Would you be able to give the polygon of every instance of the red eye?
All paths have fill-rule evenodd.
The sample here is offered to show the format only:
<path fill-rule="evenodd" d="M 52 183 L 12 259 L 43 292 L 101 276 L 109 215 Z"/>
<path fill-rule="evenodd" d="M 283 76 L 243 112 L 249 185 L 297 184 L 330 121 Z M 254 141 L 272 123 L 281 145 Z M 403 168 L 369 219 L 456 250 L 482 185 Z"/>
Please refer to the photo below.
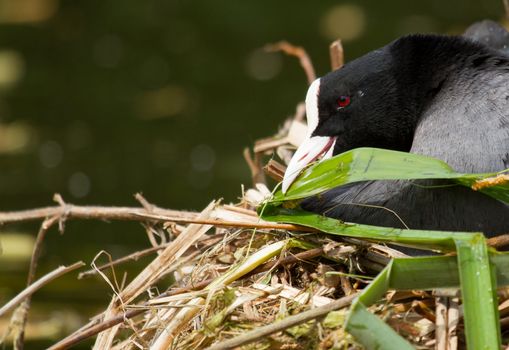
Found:
<path fill-rule="evenodd" d="M 347 107 L 350 103 L 350 96 L 347 96 L 343 95 L 345 96 L 341 96 L 336 100 L 338 108 L 343 108 Z"/>

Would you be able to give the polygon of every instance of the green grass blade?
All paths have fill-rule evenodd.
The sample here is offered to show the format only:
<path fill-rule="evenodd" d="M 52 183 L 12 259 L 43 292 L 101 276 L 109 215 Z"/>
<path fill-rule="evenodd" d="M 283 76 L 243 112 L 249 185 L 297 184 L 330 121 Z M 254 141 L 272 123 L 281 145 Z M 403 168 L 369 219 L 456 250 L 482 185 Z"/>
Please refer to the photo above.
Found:
<path fill-rule="evenodd" d="M 393 259 L 392 263 L 389 283 L 388 288 L 398 290 L 426 290 L 440 288 L 456 288 L 460 286 L 460 279 L 457 256 L 429 256 L 427 257 L 405 258 L 399 258 Z M 509 253 L 491 253 L 489 258 L 495 272 L 497 284 L 500 287 L 509 285 Z"/>
<path fill-rule="evenodd" d="M 380 180 L 449 179 L 469 188 L 476 181 L 497 175 L 496 173 L 478 174 L 462 174 L 456 172 L 444 162 L 433 158 L 415 154 L 368 148 L 362 148 L 349 151 L 310 167 L 303 172 L 284 195 L 280 190 L 264 206 L 259 215 L 265 220 L 291 223 L 315 228 L 326 233 L 405 245 L 426 249 L 447 250 L 457 250 L 459 257 L 440 257 L 413 259 L 396 259 L 365 289 L 352 308 L 352 313 L 347 322 L 347 330 L 368 348 L 395 349 L 407 349 L 410 345 L 380 320 L 368 312 L 364 305 L 370 305 L 380 298 L 388 288 L 405 289 L 425 289 L 451 287 L 460 284 L 463 298 L 468 348 L 479 349 L 499 349 L 501 340 L 496 301 L 496 285 L 507 284 L 509 280 L 509 255 L 493 253 L 490 258 L 484 236 L 480 233 L 426 231 L 422 230 L 405 230 L 348 223 L 303 211 L 292 201 L 315 195 L 338 186 L 361 181 Z M 480 191 L 509 204 L 509 181 L 503 180 Z"/>
<path fill-rule="evenodd" d="M 346 320 L 345 327 L 346 331 L 353 335 L 365 348 L 370 349 L 393 350 L 413 349 L 410 343 L 402 337 L 395 331 L 376 316 L 369 312 L 366 307 L 372 305 L 382 298 L 389 288 L 391 272 L 393 261 L 391 261 L 377 277 L 364 289 L 359 297 L 353 302 Z"/>
<path fill-rule="evenodd" d="M 498 310 L 497 306 L 496 283 L 495 271 L 490 264 L 487 247 L 484 236 L 479 233 L 470 240 L 458 240 L 457 245 L 458 259 L 464 314 L 467 344 L 469 349 L 500 349 L 501 340 Z"/>
<path fill-rule="evenodd" d="M 331 234 L 392 243 L 426 249 L 454 251 L 455 247 L 454 239 L 469 238 L 473 233 L 451 232 L 416 230 L 410 230 L 346 223 L 338 220 L 302 210 L 298 208 L 294 209 L 285 208 L 276 205 L 268 204 L 264 208 L 263 212 L 261 216 L 264 220 L 271 221 L 291 223 L 308 227 L 312 227 L 324 232 Z"/>
<path fill-rule="evenodd" d="M 390 327 L 379 318 L 368 311 L 361 302 L 357 302 L 352 305 L 346 325 L 347 332 L 351 334 L 367 349 L 390 350 L 411 350 L 415 348 L 407 341 L 399 335 Z"/>
<path fill-rule="evenodd" d="M 288 239 L 269 244 L 263 247 L 249 256 L 238 264 L 232 266 L 229 270 L 209 284 L 205 289 L 211 290 L 231 283 L 253 270 L 273 257 L 279 255 L 285 249 L 293 248 L 308 249 L 314 249 L 316 246 L 310 243 L 296 239 Z"/>
<path fill-rule="evenodd" d="M 498 325 L 498 313 L 494 283 L 498 278 L 498 286 L 509 285 L 509 274 L 506 270 L 509 266 L 509 253 L 488 255 L 483 236 L 479 234 L 472 236 L 473 242 L 462 241 L 458 243 L 460 256 L 446 256 L 394 259 L 361 294 L 353 305 L 345 325 L 346 330 L 368 349 L 406 349 L 409 344 L 401 338 L 396 332 L 386 325 L 382 326 L 383 322 L 374 315 L 369 314 L 365 307 L 373 304 L 379 300 L 388 289 L 403 290 L 427 289 L 459 287 L 461 274 L 463 302 L 468 348 L 479 349 L 498 349 L 500 341 L 500 329 Z M 458 266 L 462 267 L 460 273 Z"/>
<path fill-rule="evenodd" d="M 393 262 L 392 259 L 389 263 L 376 277 L 362 292 L 358 299 L 364 305 L 369 306 L 375 303 L 382 298 L 387 291 L 390 287 L 389 283 L 390 283 L 391 270 Z"/>
<path fill-rule="evenodd" d="M 460 281 L 464 305 L 467 340 L 470 349 L 497 349 L 501 339 L 498 324 L 498 313 L 496 305 L 495 269 L 491 269 L 485 237 L 480 233 L 469 233 L 405 230 L 353 224 L 346 224 L 337 220 L 306 212 L 299 209 L 290 209 L 268 204 L 264 209 L 263 218 L 270 221 L 282 221 L 316 228 L 324 232 L 360 238 L 387 241 L 420 247 L 451 248 L 451 245 L 456 246 L 458 253 L 458 261 L 455 265 L 451 257 L 410 259 L 406 262 L 398 258 L 393 265 L 383 271 L 358 299 L 368 305 L 376 301 L 387 288 L 420 289 L 451 287 Z M 353 328 L 356 338 L 364 342 L 365 333 L 376 333 L 381 329 L 378 321 L 364 329 Z M 493 261 L 501 263 L 505 267 L 509 266 L 509 254 L 494 255 Z M 502 273 L 498 282 L 507 282 L 507 275 Z M 368 344 L 375 340 L 366 337 Z M 361 317 L 367 317 L 361 309 Z M 422 276 L 416 280 L 414 276 Z M 423 273 L 419 275 L 418 268 Z M 357 320 L 356 315 L 352 320 Z"/>
<path fill-rule="evenodd" d="M 457 260 L 456 256 L 434 256 L 430 257 L 424 257 L 397 259 L 393 260 L 390 279 L 390 288 L 398 290 L 426 290 L 440 288 L 452 288 L 459 287 L 460 283 Z M 509 255 L 506 260 L 509 262 Z"/>
<path fill-rule="evenodd" d="M 455 172 L 449 165 L 442 161 L 431 157 L 416 154 L 371 148 L 359 148 L 341 154 L 327 160 L 319 162 L 303 171 L 284 195 L 281 191 L 276 192 L 271 201 L 276 202 L 299 199 L 318 194 L 335 187 L 359 181 L 374 180 L 402 180 L 425 179 L 451 179 L 464 186 L 470 187 L 477 180 L 497 175 L 496 173 L 474 174 L 464 174 Z M 481 192 L 509 203 L 509 184 L 508 182 L 484 189 Z"/>
<path fill-rule="evenodd" d="M 503 254 L 493 253 L 490 258 L 484 236 L 479 233 L 472 235 L 471 240 L 456 240 L 458 257 L 431 257 L 408 259 L 395 259 L 392 265 L 390 279 L 389 288 L 400 289 L 429 289 L 461 286 L 467 343 L 469 348 L 476 349 L 499 349 L 501 339 L 497 304 L 496 286 L 508 285 L 509 281 L 507 269 L 509 265 L 509 254 Z"/>
<path fill-rule="evenodd" d="M 496 280 L 498 286 L 504 286 L 509 285 L 509 253 L 490 253 L 490 262 L 495 266 Z"/>

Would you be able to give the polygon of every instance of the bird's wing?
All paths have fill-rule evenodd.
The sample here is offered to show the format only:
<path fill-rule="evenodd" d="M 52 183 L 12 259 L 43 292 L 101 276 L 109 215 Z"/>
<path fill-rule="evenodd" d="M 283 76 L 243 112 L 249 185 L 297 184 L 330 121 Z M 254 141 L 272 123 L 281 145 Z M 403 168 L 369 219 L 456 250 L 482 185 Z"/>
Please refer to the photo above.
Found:
<path fill-rule="evenodd" d="M 302 205 L 304 209 L 349 222 L 388 227 L 436 230 L 467 231 L 479 231 L 491 236 L 509 231 L 509 206 L 488 196 L 459 185 L 454 185 L 446 181 L 438 180 L 399 181 L 373 181 L 358 183 L 336 188 L 314 197 L 309 198 L 303 201 Z"/>
<path fill-rule="evenodd" d="M 397 198 L 401 196 L 402 188 L 407 185 L 400 181 L 366 181 L 347 185 L 335 188 L 317 196 L 309 198 L 303 201 L 302 206 L 305 210 L 321 213 L 327 216 L 337 218 L 344 221 L 385 226 L 405 228 L 404 218 L 401 216 L 399 204 L 395 208 L 393 204 L 398 202 Z"/>

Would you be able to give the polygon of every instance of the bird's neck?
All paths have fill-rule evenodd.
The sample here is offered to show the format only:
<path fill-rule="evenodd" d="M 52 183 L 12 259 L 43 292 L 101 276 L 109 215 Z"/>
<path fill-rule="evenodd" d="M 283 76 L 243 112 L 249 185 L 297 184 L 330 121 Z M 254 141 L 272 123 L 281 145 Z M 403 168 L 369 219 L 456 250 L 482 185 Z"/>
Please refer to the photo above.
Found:
<path fill-rule="evenodd" d="M 433 103 L 435 98 L 448 83 L 464 72 L 479 69 L 491 69 L 496 68 L 493 59 L 499 54 L 480 44 L 461 37 L 430 35 L 411 35 L 399 39 L 390 45 L 390 50 L 392 58 L 395 78 L 400 90 L 405 93 L 404 100 L 409 104 L 405 106 L 418 121 L 426 109 Z M 499 64 L 508 64 L 508 60 L 503 56 L 498 56 Z"/>
<path fill-rule="evenodd" d="M 445 161 L 457 171 L 469 173 L 479 173 L 500 171 L 509 167 L 509 102 L 505 86 L 509 86 L 509 74 L 500 74 L 496 72 L 489 72 L 475 81 L 464 77 L 447 84 L 442 92 L 437 95 L 434 103 L 424 111 L 415 131 L 411 152 L 432 156 Z"/>

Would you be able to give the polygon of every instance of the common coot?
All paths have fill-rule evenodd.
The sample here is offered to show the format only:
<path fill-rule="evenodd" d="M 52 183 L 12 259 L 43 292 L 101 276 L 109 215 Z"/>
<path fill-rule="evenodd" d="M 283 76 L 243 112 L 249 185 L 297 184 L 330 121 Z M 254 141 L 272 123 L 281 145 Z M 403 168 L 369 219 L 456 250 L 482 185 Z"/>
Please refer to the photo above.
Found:
<path fill-rule="evenodd" d="M 474 28 L 463 37 L 432 35 L 414 35 L 406 36 L 355 60 L 313 82 L 308 91 L 306 105 L 309 132 L 306 141 L 298 148 L 287 169 L 283 183 L 283 192 L 287 189 L 303 168 L 320 157 L 325 158 L 359 147 L 374 147 L 416 153 L 435 157 L 446 162 L 459 172 L 473 173 L 498 171 L 509 168 L 509 59 L 496 39 L 501 33 L 488 30 L 481 32 Z M 438 230 L 481 231 L 490 236 L 509 232 L 509 206 L 483 194 L 438 180 L 417 181 L 369 181 L 342 186 L 303 201 L 302 208 L 350 222 L 391 227 Z M 497 42 L 496 48 L 489 47 L 486 43 Z"/>

